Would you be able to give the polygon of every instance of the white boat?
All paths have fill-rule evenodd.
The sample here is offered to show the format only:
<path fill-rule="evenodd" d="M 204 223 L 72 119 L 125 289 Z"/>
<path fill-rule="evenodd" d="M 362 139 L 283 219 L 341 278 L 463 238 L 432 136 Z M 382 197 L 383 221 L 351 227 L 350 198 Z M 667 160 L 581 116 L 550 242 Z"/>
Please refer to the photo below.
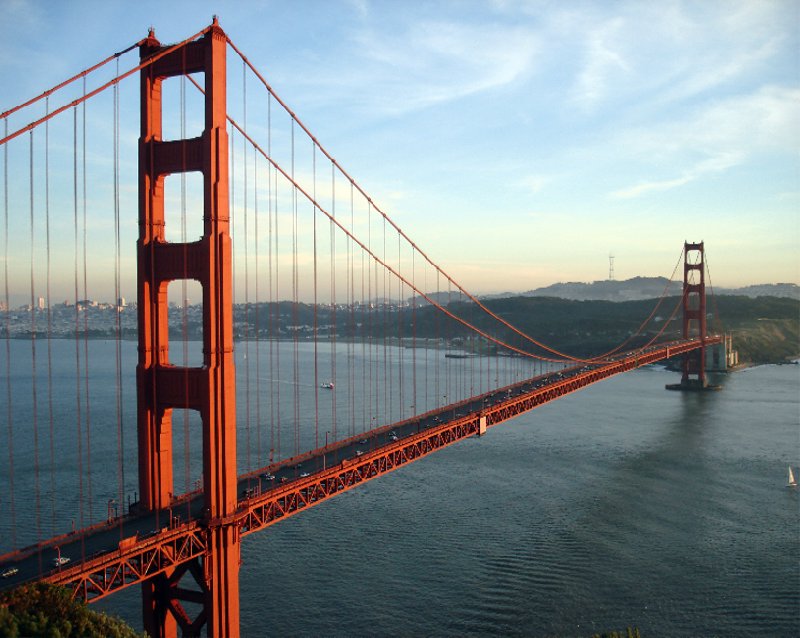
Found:
<path fill-rule="evenodd" d="M 797 487 L 797 481 L 795 477 L 791 466 L 789 466 L 788 471 L 788 482 L 787 486 L 790 487 Z"/>
<path fill-rule="evenodd" d="M 334 389 L 334 383 L 331 381 L 327 382 L 320 383 L 320 387 L 326 389 Z"/>

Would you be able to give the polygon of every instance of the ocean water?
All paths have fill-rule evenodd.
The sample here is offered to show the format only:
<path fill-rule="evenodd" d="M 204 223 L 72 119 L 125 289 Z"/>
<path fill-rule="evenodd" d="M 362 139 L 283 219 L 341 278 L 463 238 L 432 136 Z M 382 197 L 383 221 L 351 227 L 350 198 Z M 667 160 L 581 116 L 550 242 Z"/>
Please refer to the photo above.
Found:
<path fill-rule="evenodd" d="M 242 636 L 582 636 L 636 625 L 644 636 L 800 636 L 800 491 L 786 487 L 788 465 L 800 467 L 800 365 L 754 367 L 718 378 L 724 390 L 696 395 L 664 391 L 677 376 L 657 367 L 645 368 L 595 385 L 491 429 L 485 437 L 464 441 L 244 539 L 240 577 Z M 138 587 L 133 587 L 96 604 L 95 608 L 110 611 L 141 627 Z M 26 421 L 23 364 L 18 364 L 13 414 L 17 431 Z M 19 466 L 15 478 L 18 495 L 30 479 Z M 32 520 L 21 497 L 16 498 L 17 517 Z M 76 394 L 74 379 L 58 396 Z M 95 434 L 96 444 L 115 433 Z M 2 531 L 4 542 L 9 544 L 7 520 Z"/>

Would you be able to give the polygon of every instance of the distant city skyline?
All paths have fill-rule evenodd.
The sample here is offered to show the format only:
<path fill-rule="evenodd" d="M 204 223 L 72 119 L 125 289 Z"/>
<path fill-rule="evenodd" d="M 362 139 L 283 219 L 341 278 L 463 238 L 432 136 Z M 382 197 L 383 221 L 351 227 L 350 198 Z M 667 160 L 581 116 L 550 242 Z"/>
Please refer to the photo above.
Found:
<path fill-rule="evenodd" d="M 1 112 L 143 37 L 151 25 L 162 42 L 178 41 L 203 27 L 218 13 L 221 26 L 334 156 L 406 233 L 455 279 L 474 294 L 524 291 L 560 282 L 605 280 L 613 253 L 615 277 L 669 276 L 684 242 L 704 240 L 715 287 L 735 287 L 766 283 L 800 283 L 799 89 L 797 60 L 799 4 L 790 1 L 681 3 L 527 2 L 303 2 L 290 4 L 213 2 L 56 2 L 17 0 L 3 3 L 7 30 L 0 48 Z M 123 184 L 123 296 L 133 300 L 136 193 Z M 30 302 L 26 270 L 36 269 L 35 297 L 42 295 L 43 256 L 15 260 L 12 251 L 9 264 L 12 279 L 11 304 Z M 135 171 L 136 123 L 135 79 L 122 97 L 123 171 Z M 53 235 L 73 241 L 73 205 L 53 197 Z M 51 299 L 74 299 L 76 284 L 69 269 L 53 271 Z M 106 281 L 88 285 L 92 297 L 115 299 L 113 287 Z M 12 168 L 11 185 L 24 191 L 25 179 Z M 10 211 L 12 232 L 28 212 Z"/>

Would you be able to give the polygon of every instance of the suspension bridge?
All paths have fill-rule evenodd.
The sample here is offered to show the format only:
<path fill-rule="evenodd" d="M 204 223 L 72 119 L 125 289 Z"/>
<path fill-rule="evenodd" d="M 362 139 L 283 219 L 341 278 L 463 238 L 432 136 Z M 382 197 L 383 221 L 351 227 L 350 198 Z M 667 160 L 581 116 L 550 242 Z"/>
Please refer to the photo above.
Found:
<path fill-rule="evenodd" d="M 703 242 L 684 244 L 682 294 L 670 308 L 667 288 L 637 331 L 611 351 L 583 356 L 565 353 L 516 328 L 460 285 L 391 219 L 319 142 L 215 21 L 177 45 L 161 45 L 152 30 L 147 37 L 2 115 L 4 247 L 3 357 L 7 457 L 2 476 L 2 589 L 37 580 L 60 584 L 91 603 L 132 585 L 141 586 L 145 629 L 151 636 L 238 636 L 240 543 L 244 537 L 443 448 L 594 383 L 667 358 L 682 361 L 681 389 L 704 389 L 707 350 L 725 340 L 706 331 L 706 262 Z M 136 289 L 136 304 L 125 303 L 123 291 Z M 137 146 L 130 123 L 140 121 Z M 134 214 L 138 220 L 138 240 L 133 244 Z"/>

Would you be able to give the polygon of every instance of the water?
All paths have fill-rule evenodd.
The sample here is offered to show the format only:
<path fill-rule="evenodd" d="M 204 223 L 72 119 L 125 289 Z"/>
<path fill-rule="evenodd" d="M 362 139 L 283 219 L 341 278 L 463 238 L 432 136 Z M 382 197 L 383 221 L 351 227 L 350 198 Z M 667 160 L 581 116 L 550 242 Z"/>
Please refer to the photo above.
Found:
<path fill-rule="evenodd" d="M 490 430 L 484 438 L 462 442 L 247 538 L 242 542 L 241 613 L 243 635 L 341 636 L 368 635 L 484 636 L 582 636 L 636 625 L 645 636 L 795 636 L 800 634 L 800 492 L 785 487 L 788 465 L 800 466 L 800 366 L 765 366 L 727 375 L 722 392 L 683 394 L 663 390 L 676 376 L 657 368 L 644 369 L 597 384 Z M 130 588 L 94 606 L 118 613 L 140 628 L 138 588 Z"/>

